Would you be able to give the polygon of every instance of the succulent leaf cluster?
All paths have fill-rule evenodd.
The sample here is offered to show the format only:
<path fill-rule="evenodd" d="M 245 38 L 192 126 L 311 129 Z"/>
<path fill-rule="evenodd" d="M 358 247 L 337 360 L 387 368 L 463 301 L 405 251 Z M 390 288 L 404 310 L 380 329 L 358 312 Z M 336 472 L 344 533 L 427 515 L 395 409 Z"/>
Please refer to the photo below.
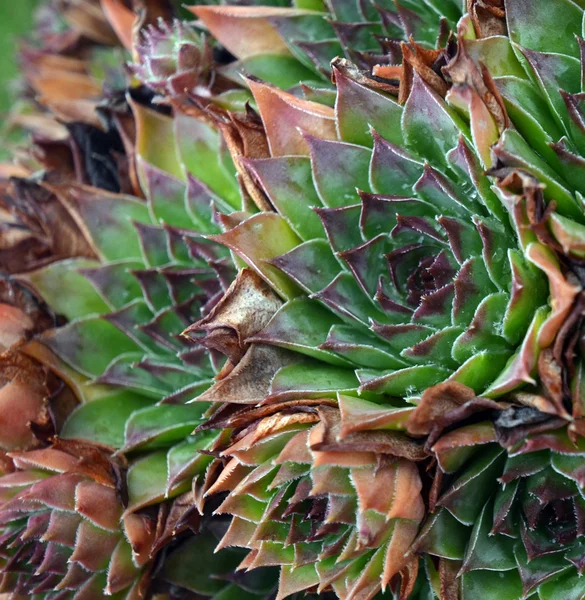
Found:
<path fill-rule="evenodd" d="M 138 3 L 85 1 L 74 10 L 65 2 L 42 25 L 42 47 L 24 52 L 25 77 L 38 105 L 14 121 L 34 131 L 33 146 L 13 165 L 0 165 L 1 182 L 0 409 L 15 416 L 0 422 L 0 588 L 16 599 L 201 598 L 337 597 L 341 600 L 492 600 L 581 600 L 585 524 L 583 348 L 585 228 L 583 66 L 584 7 L 582 0 L 392 0 L 289 0 L 192 3 L 194 21 L 181 22 L 169 0 Z M 56 33 L 55 17 L 60 14 L 71 24 Z M 122 53 L 129 69 L 113 68 Z"/>

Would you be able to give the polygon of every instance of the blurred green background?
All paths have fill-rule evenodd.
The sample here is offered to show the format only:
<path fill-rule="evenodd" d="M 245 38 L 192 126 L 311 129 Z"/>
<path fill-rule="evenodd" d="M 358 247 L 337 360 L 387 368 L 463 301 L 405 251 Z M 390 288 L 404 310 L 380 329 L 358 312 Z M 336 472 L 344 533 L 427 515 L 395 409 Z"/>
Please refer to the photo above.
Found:
<path fill-rule="evenodd" d="M 0 114 L 10 109 L 15 96 L 15 88 L 14 84 L 18 71 L 18 66 L 15 55 L 18 42 L 24 34 L 30 32 L 33 21 L 35 8 L 39 5 L 41 0 L 0 0 Z"/>

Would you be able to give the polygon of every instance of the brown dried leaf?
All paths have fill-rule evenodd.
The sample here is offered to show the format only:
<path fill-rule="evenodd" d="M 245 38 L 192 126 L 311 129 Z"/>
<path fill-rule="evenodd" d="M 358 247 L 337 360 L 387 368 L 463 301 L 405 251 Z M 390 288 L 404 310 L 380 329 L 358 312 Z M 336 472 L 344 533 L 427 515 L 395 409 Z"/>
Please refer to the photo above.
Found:
<path fill-rule="evenodd" d="M 48 419 L 47 410 L 47 399 L 49 394 L 46 369 L 26 356 L 17 352 L 7 351 L 0 355 L 0 448 L 4 450 L 24 450 L 37 444 L 31 426 L 32 422 L 41 422 Z"/>
<path fill-rule="evenodd" d="M 420 400 L 418 405 L 410 416 L 407 423 L 407 431 L 412 435 L 428 435 L 435 424 L 436 419 L 442 417 L 447 413 L 456 408 L 475 398 L 476 394 L 472 389 L 462 384 L 455 382 L 446 382 L 434 386 L 425 390 Z"/>
<path fill-rule="evenodd" d="M 187 328 L 183 333 L 186 337 L 208 348 L 218 350 L 227 356 L 233 365 L 237 365 L 244 355 L 249 346 L 246 340 L 265 327 L 274 314 L 282 306 L 282 301 L 263 280 L 250 269 L 243 269 L 222 298 L 207 316 Z M 202 332 L 206 337 L 200 338 Z"/>
<path fill-rule="evenodd" d="M 507 30 L 504 0 L 467 0 L 467 11 L 470 17 L 474 27 L 477 38 L 485 38 L 500 35 L 507 35 Z"/>
<path fill-rule="evenodd" d="M 240 362 L 227 376 L 220 380 L 195 400 L 200 401 L 245 404 L 258 404 L 264 401 L 270 393 L 270 387 L 273 377 L 281 367 L 298 362 L 299 357 L 294 353 L 274 347 L 253 344 L 246 352 Z"/>
<path fill-rule="evenodd" d="M 217 126 L 222 134 L 235 165 L 242 183 L 259 210 L 264 211 L 274 210 L 266 195 L 250 174 L 243 159 L 269 158 L 270 154 L 267 137 L 260 119 L 249 107 L 246 114 L 239 114 L 223 111 L 223 119 L 219 119 Z"/>
<path fill-rule="evenodd" d="M 8 196 L 0 199 L 0 210 L 4 209 L 12 217 L 0 220 L 0 270 L 9 273 L 30 271 L 55 260 L 77 256 L 90 257 L 94 255 L 86 239 L 66 208 L 61 195 L 54 193 L 50 186 L 40 185 L 30 180 L 14 179 L 11 183 Z"/>
<path fill-rule="evenodd" d="M 403 432 L 383 431 L 358 432 L 350 434 L 339 440 L 341 421 L 339 410 L 328 407 L 319 407 L 319 413 L 323 427 L 312 429 L 310 443 L 312 450 L 338 452 L 371 452 L 405 458 L 416 461 L 423 460 L 429 456 L 422 444 L 410 438 Z"/>

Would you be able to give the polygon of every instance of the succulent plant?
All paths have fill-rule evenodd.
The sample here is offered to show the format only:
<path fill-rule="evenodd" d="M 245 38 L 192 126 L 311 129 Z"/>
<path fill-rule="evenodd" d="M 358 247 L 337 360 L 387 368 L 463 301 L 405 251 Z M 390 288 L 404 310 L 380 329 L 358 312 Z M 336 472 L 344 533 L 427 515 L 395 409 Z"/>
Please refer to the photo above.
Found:
<path fill-rule="evenodd" d="M 138 174 L 145 188 L 147 199 L 109 192 L 105 189 L 69 184 L 59 187 L 57 194 L 81 227 L 94 258 L 73 258 L 57 261 L 26 274 L 26 282 L 49 303 L 53 310 L 70 322 L 45 332 L 27 345 L 27 352 L 60 376 L 74 391 L 81 402 L 59 430 L 60 439 L 78 439 L 106 446 L 128 457 L 127 474 L 128 497 L 124 507 L 124 515 L 141 514 L 146 510 L 174 514 L 173 530 L 162 538 L 167 542 L 186 529 L 196 529 L 202 504 L 198 495 L 212 458 L 197 451 L 211 447 L 221 432 L 204 432 L 191 436 L 207 407 L 184 403 L 207 388 L 221 365 L 209 350 L 193 347 L 179 336 L 185 327 L 213 307 L 230 281 L 233 268 L 226 249 L 207 241 L 201 233 L 219 230 L 211 218 L 213 192 L 190 174 L 184 174 L 182 161 L 164 153 L 148 156 L 174 172 L 176 177 L 146 161 L 146 156 L 155 150 L 139 136 Z M 213 140 L 214 131 L 192 119 L 173 119 L 135 103 L 138 129 L 174 137 L 174 127 L 180 125 L 185 137 L 198 131 Z M 208 147 L 188 148 L 188 157 L 198 163 L 198 151 L 207 152 Z M 227 203 L 216 197 L 219 208 Z M 160 547 L 153 545 L 153 557 Z"/>
<path fill-rule="evenodd" d="M 191 93 L 210 93 L 205 90 L 213 80 L 213 50 L 207 41 L 200 36 L 185 23 L 177 20 L 171 26 L 161 19 L 158 28 L 153 26 L 144 32 L 142 44 L 138 46 L 137 64 L 133 69 L 138 78 L 146 85 L 154 89 L 171 95 L 183 93 L 187 91 Z"/>
<path fill-rule="evenodd" d="M 482 14 L 478 8 L 459 22 L 457 43 L 431 53 L 413 44 L 410 51 L 426 59 L 402 65 L 397 103 L 372 75 L 341 59 L 332 62 L 337 97 L 333 109 L 282 91 L 254 78 L 247 79 L 266 131 L 271 158 L 242 161 L 274 210 L 243 219 L 213 239 L 225 244 L 279 294 L 284 302 L 265 328 L 246 339 L 251 346 L 235 369 L 201 396 L 201 400 L 250 404 L 218 424 L 244 427 L 222 454 L 233 458 L 236 484 L 221 510 L 234 513 L 234 535 L 224 543 L 244 544 L 252 550 L 246 566 L 281 563 L 281 593 L 296 574 L 295 585 L 330 585 L 320 561 L 330 558 L 322 546 L 303 568 L 312 575 L 303 581 L 299 569 L 304 557 L 284 532 L 265 534 L 274 492 L 284 487 L 274 467 L 287 462 L 277 454 L 259 454 L 254 436 L 265 427 L 262 413 L 287 402 L 303 405 L 312 399 L 319 404 L 319 427 L 326 427 L 324 404 L 339 406 L 338 425 L 330 439 L 336 451 L 356 450 L 352 435 L 392 434 L 430 437 L 424 447 L 438 459 L 430 515 L 406 557 L 417 552 L 435 557 L 425 562 L 430 581 L 440 598 L 475 598 L 485 586 L 494 597 L 521 598 L 538 592 L 540 598 L 582 597 L 574 558 L 580 555 L 579 516 L 568 505 L 580 501 L 578 470 L 581 459 L 581 256 L 583 209 L 579 187 L 580 87 L 579 43 L 533 31 L 544 6 L 517 2 Z M 350 575 L 341 574 L 344 587 L 332 585 L 340 597 L 370 594 Z M 244 501 L 251 497 L 268 505 L 251 524 L 241 524 Z M 561 1 L 552 7 L 565 22 L 581 23 L 583 10 Z M 445 417 L 441 385 L 465 391 Z M 306 466 L 321 446 L 308 440 L 300 445 Z M 423 407 L 431 413 L 429 426 L 418 429 L 415 422 Z M 386 454 L 397 456 L 414 441 L 406 436 Z M 270 494 L 264 499 L 253 486 L 261 472 Z M 271 431 L 264 444 L 279 450 L 276 431 Z M 459 430 L 440 436 L 438 432 L 461 421 Z M 335 566 L 341 570 L 347 555 L 341 551 Z M 388 583 L 379 567 L 376 585 Z M 308 494 L 312 498 L 329 492 L 323 487 Z M 522 542 L 501 541 L 500 532 Z M 237 41 L 245 47 L 245 26 Z M 522 39 L 533 43 L 533 48 L 521 48 Z"/>
<path fill-rule="evenodd" d="M 2 401 L 5 414 L 0 421 L 0 449 L 13 451 L 41 448 L 2 456 L 2 553 L 2 592 L 44 598 L 142 598 L 154 594 L 172 597 L 229 596 L 235 590 L 253 597 L 266 597 L 276 584 L 270 577 L 231 577 L 232 568 L 242 560 L 237 551 L 227 550 L 218 558 L 211 555 L 222 522 L 205 517 L 201 493 L 213 457 L 198 451 L 212 448 L 222 431 L 193 433 L 207 407 L 184 403 L 208 387 L 223 363 L 216 352 L 194 347 L 179 335 L 188 324 L 206 314 L 229 286 L 234 270 L 229 251 L 205 239 L 204 233 L 220 232 L 213 211 L 232 212 L 239 197 L 237 180 L 226 151 L 221 151 L 218 133 L 206 123 L 185 115 L 172 119 L 164 108 L 155 111 L 145 90 L 129 91 L 129 99 L 111 89 L 105 98 L 91 100 L 100 112 L 87 122 L 70 123 L 54 143 L 61 151 L 58 157 L 39 155 L 46 172 L 13 180 L 6 188 L 3 255 L 6 272 L 18 274 L 18 281 L 2 281 L 2 344 L 11 350 L 2 356 Z M 203 576 L 194 577 L 186 563 L 199 555 L 208 567 Z M 43 529 L 52 524 L 64 537 L 52 539 Z M 177 151 L 173 154 L 158 144 L 162 136 Z M 209 187 L 190 170 L 212 179 Z M 173 556 L 172 565 L 160 564 L 166 554 Z M 79 405 L 64 407 L 61 395 Z M 102 515 L 103 502 L 111 511 Z M 201 533 L 195 546 L 190 538 Z"/>
<path fill-rule="evenodd" d="M 156 523 L 146 516 L 130 515 L 123 517 L 123 481 L 121 465 L 110 459 L 102 448 L 81 443 L 60 443 L 57 447 L 10 454 L 15 469 L 0 478 L 3 559 L 0 590 L 18 595 L 40 598 L 71 598 L 81 595 L 88 598 L 103 598 L 103 592 L 122 598 L 142 598 L 150 583 L 145 570 L 141 581 L 140 570 L 147 563 Z"/>
<path fill-rule="evenodd" d="M 214 558 L 213 551 L 226 524 L 219 520 L 200 515 L 186 497 L 157 511 L 148 510 L 134 511 L 128 507 L 129 497 L 149 492 L 152 480 L 148 470 L 126 477 L 127 464 L 123 458 L 111 454 L 108 448 L 82 441 L 61 441 L 48 448 L 10 453 L 6 470 L 0 478 L 2 537 L 2 573 L 0 591 L 11 593 L 13 598 L 27 597 L 53 599 L 85 598 L 99 600 L 110 597 L 131 600 L 159 595 L 175 598 L 210 597 L 216 598 L 229 597 L 234 591 L 251 599 L 268 597 L 276 582 L 266 570 L 258 575 L 232 577 L 233 571 L 242 558 L 240 550 L 229 550 Z M 206 563 L 206 571 L 192 568 L 196 559 Z M 158 550 L 162 548 L 169 558 L 163 561 Z"/>
<path fill-rule="evenodd" d="M 546 9 L 542 3 L 506 2 L 507 38 L 495 37 L 477 41 L 467 37 L 468 23 L 461 22 L 457 68 L 453 74 L 455 96 L 467 93 L 461 74 L 473 72 L 472 58 L 491 70 L 513 127 L 508 127 L 491 148 L 497 194 L 510 213 L 523 250 L 547 275 L 551 309 L 529 344 L 519 353 L 511 377 L 503 389 L 505 401 L 493 406 L 487 398 L 476 398 L 472 390 L 430 389 L 412 418 L 415 433 L 431 433 L 426 445 L 435 453 L 438 463 L 435 514 L 424 528 L 416 548 L 442 558 L 445 580 L 457 589 L 456 574 L 461 574 L 461 598 L 473 597 L 477 590 L 494 590 L 493 597 L 514 599 L 529 597 L 553 599 L 582 597 L 582 504 L 583 480 L 578 476 L 583 463 L 582 415 L 583 391 L 581 386 L 583 318 L 582 242 L 584 217 L 579 169 L 582 153 L 580 38 L 570 35 L 549 39 L 538 17 L 550 8 L 566 24 L 583 16 L 583 9 L 571 3 L 554 2 Z M 442 531 L 454 532 L 449 544 L 441 543 Z M 524 383 L 522 388 L 514 390 L 513 381 Z"/>
<path fill-rule="evenodd" d="M 457 381 L 494 397 L 521 384 L 513 379 L 515 364 L 524 358 L 522 350 L 548 315 L 546 276 L 535 266 L 539 260 L 523 247 L 484 171 L 482 150 L 490 140 L 474 131 L 475 115 L 468 124 L 416 73 L 405 106 L 355 80 L 351 66 L 341 60 L 334 67 L 338 95 L 335 110 L 291 95 L 257 81 L 249 80 L 267 135 L 272 157 L 264 159 L 242 159 L 249 173 L 276 211 L 253 214 L 212 239 L 225 244 L 271 285 L 285 301 L 270 323 L 248 341 L 287 349 L 299 363 L 274 374 L 263 394 L 271 398 L 324 397 L 345 393 L 374 410 L 376 405 L 393 422 L 393 401 L 400 413 L 409 405 L 400 402 L 443 380 Z M 354 414 L 351 427 L 360 427 Z M 239 401 L 225 396 L 222 401 Z"/>
<path fill-rule="evenodd" d="M 427 446 L 438 461 L 430 501 L 431 512 L 412 549 L 427 556 L 427 570 L 436 581 L 436 589 L 450 589 L 453 597 L 465 599 L 476 597 L 480 592 L 484 598 L 546 598 L 551 600 L 582 597 L 582 480 L 579 475 L 582 464 L 582 438 L 575 445 L 569 441 L 561 420 L 526 406 L 505 405 L 475 395 L 473 390 L 459 384 L 444 383 L 427 390 L 408 424 L 412 434 L 428 434 Z"/>
<path fill-rule="evenodd" d="M 114 31 L 136 62 L 129 68 L 144 85 L 101 93 L 85 55 L 77 79 L 91 85 L 72 100 L 40 96 L 44 108 L 35 158 L 1 172 L 18 177 L 3 185 L 0 263 L 8 277 L 0 290 L 1 402 L 18 408 L 18 428 L 0 427 L 1 465 L 3 590 L 47 599 L 147 595 L 171 599 L 291 596 L 305 593 L 368 600 L 380 593 L 399 600 L 533 600 L 580 600 L 583 596 L 583 423 L 584 205 L 583 1 L 457 0 L 212 2 L 189 7 L 200 20 L 190 24 L 170 20 L 170 2 L 144 3 L 136 16 L 126 3 L 103 0 L 104 15 L 88 0 L 82 9 L 99 17 L 90 31 Z M 80 532 L 57 547 L 42 528 L 65 520 L 109 539 L 90 557 Z M 88 501 L 108 495 L 115 520 L 78 505 L 77 487 L 91 489 Z M 64 72 L 66 60 L 29 53 L 28 73 Z M 52 504 L 47 491 L 55 492 L 64 506 Z M 68 37 L 57 36 L 60 54 Z M 71 393 L 80 404 L 71 413 Z"/>

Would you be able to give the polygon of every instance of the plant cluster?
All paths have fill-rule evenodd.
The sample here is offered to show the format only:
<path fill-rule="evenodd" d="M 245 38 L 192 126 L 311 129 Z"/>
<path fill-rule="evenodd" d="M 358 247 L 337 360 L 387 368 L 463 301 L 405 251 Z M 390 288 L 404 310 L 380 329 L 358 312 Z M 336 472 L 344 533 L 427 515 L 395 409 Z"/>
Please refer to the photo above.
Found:
<path fill-rule="evenodd" d="M 34 36 L 20 49 L 23 100 L 10 114 L 14 161 L 0 164 L 0 588 L 10 599 L 57 600 L 267 600 L 309 596 L 317 600 L 583 600 L 585 596 L 585 172 L 585 0 L 294 0 L 194 2 L 182 9 L 169 0 L 59 0 L 43 6 Z"/>

